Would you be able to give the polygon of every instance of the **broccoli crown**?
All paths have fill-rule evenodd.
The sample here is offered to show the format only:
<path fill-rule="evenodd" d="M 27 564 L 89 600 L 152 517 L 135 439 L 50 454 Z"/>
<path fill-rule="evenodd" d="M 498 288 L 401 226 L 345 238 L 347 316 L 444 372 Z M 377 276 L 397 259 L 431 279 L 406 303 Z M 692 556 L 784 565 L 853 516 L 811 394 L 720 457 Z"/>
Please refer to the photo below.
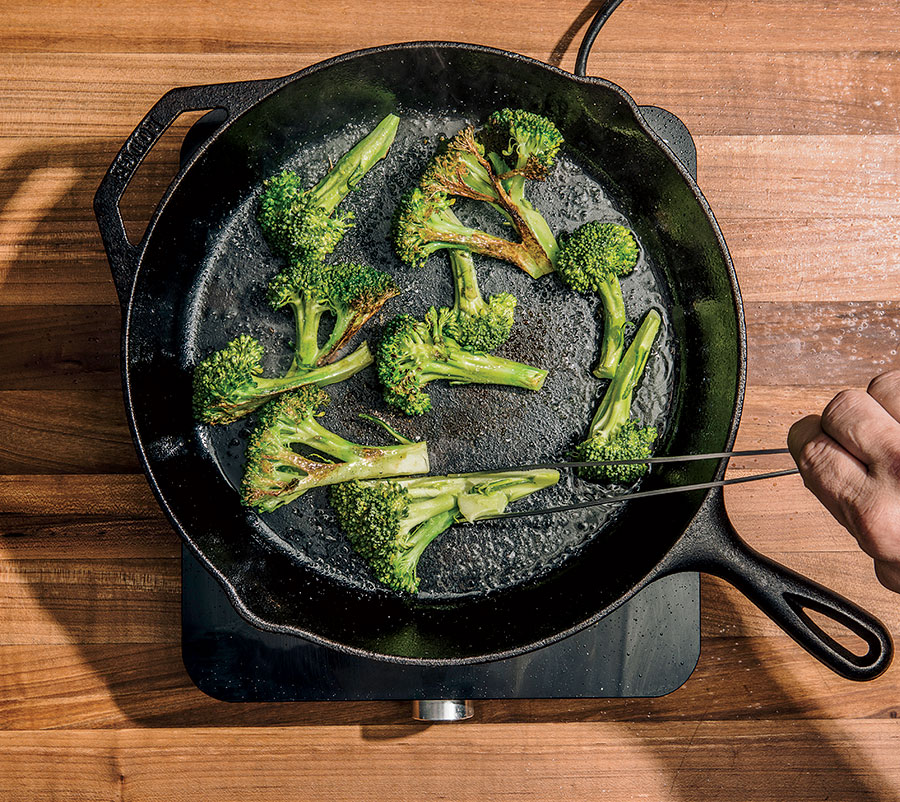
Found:
<path fill-rule="evenodd" d="M 642 427 L 633 419 L 628 419 L 611 438 L 604 432 L 589 438 L 574 449 L 574 457 L 579 461 L 611 461 L 648 459 L 652 453 L 652 446 L 658 435 L 657 428 L 652 426 Z M 600 481 L 608 481 L 623 484 L 631 484 L 649 471 L 647 463 L 626 465 L 592 466 L 579 468 L 579 473 L 583 478 Z"/>
<path fill-rule="evenodd" d="M 268 436 L 283 422 L 291 425 L 302 420 L 320 416 L 330 401 L 328 394 L 318 386 L 306 385 L 290 392 L 284 393 L 265 404 L 257 413 L 257 425 L 252 432 L 248 442 L 247 456 L 257 452 L 264 439 Z"/>
<path fill-rule="evenodd" d="M 494 350 L 508 340 L 514 323 L 514 315 L 517 299 L 511 294 L 503 292 L 491 296 L 477 312 L 471 312 L 455 309 L 444 327 L 445 333 L 467 350 L 489 352 Z"/>
<path fill-rule="evenodd" d="M 227 422 L 232 419 L 228 407 L 238 405 L 254 392 L 256 385 L 256 380 L 262 373 L 263 346 L 254 338 L 244 333 L 200 362 L 193 372 L 193 411 L 196 418 L 209 423 Z"/>
<path fill-rule="evenodd" d="M 479 136 L 486 150 L 507 158 L 513 172 L 531 179 L 543 180 L 555 163 L 558 152 L 564 141 L 557 127 L 548 119 L 540 115 L 520 109 L 504 108 L 493 113 Z"/>
<path fill-rule="evenodd" d="M 294 310 L 296 327 L 295 366 L 320 364 L 350 340 L 368 319 L 389 299 L 399 293 L 399 289 L 390 275 L 366 265 L 350 263 L 325 264 L 316 259 L 302 258 L 293 260 L 273 277 L 268 286 L 268 298 L 275 308 L 289 306 Z M 319 346 L 319 328 L 323 312 L 331 312 L 336 317 L 331 334 L 323 346 Z"/>
<path fill-rule="evenodd" d="M 436 153 L 427 166 L 419 185 L 425 193 L 438 192 L 494 203 L 499 199 L 493 181 L 492 170 L 485 158 L 483 148 L 475 139 L 474 128 L 466 127 L 449 139 L 443 140 Z"/>
<path fill-rule="evenodd" d="M 294 303 L 301 297 L 317 301 L 335 314 L 347 309 L 364 310 L 377 310 L 386 300 L 398 294 L 400 290 L 391 276 L 368 265 L 352 263 L 325 264 L 314 259 L 302 258 L 292 260 L 289 265 L 278 272 L 269 283 L 268 298 L 273 307 L 278 308 Z"/>
<path fill-rule="evenodd" d="M 415 593 L 419 586 L 417 567 L 420 557 L 435 538 L 459 520 L 474 521 L 502 513 L 510 503 L 559 482 L 559 473 L 554 470 L 539 469 L 529 471 L 491 472 L 368 481 L 352 481 L 332 486 L 330 496 L 339 524 L 356 551 L 369 563 L 376 578 L 385 585 L 399 591 Z"/>
<path fill-rule="evenodd" d="M 385 389 L 385 400 L 410 415 L 419 415 L 431 410 L 431 397 L 424 391 L 423 370 L 423 356 L 427 357 L 436 345 L 426 325 L 411 315 L 401 314 L 392 319 L 385 327 L 376 354 L 376 364 L 379 378 Z"/>
<path fill-rule="evenodd" d="M 411 574 L 401 568 L 402 555 L 411 545 L 401 524 L 409 512 L 409 492 L 400 484 L 391 480 L 368 482 L 352 481 L 331 486 L 329 496 L 342 529 L 347 535 L 354 549 L 366 560 L 377 580 L 393 589 L 415 593 L 419 583 L 414 566 Z"/>
<path fill-rule="evenodd" d="M 413 267 L 421 267 L 430 254 L 440 249 L 458 249 L 489 256 L 515 265 L 536 278 L 553 269 L 538 263 L 534 256 L 522 242 L 513 242 L 464 225 L 453 215 L 451 207 L 454 201 L 445 193 L 436 189 L 417 186 L 406 192 L 401 198 L 393 219 L 392 238 L 397 256 L 405 263 Z"/>
<path fill-rule="evenodd" d="M 401 261 L 412 267 L 421 267 L 432 251 L 448 246 L 441 241 L 441 218 L 444 212 L 449 209 L 453 202 L 445 193 L 437 191 L 426 191 L 419 187 L 415 187 L 402 195 L 393 219 L 392 230 L 392 237 L 396 252 Z"/>
<path fill-rule="evenodd" d="M 353 213 L 336 213 L 324 206 L 317 192 L 305 188 L 299 175 L 289 170 L 284 171 L 264 181 L 258 209 L 257 219 L 270 246 L 277 253 L 288 258 L 309 256 L 321 259 L 332 252 L 352 224 Z"/>
<path fill-rule="evenodd" d="M 241 488 L 242 499 L 245 504 L 267 512 L 291 502 L 313 487 L 351 480 L 424 473 L 429 470 L 427 444 L 409 442 L 392 446 L 363 446 L 347 440 L 323 427 L 317 420 L 329 401 L 327 394 L 318 387 L 306 386 L 277 397 L 262 407 L 247 446 L 245 467 Z"/>
<path fill-rule="evenodd" d="M 635 267 L 638 257 L 638 246 L 632 232 L 624 226 L 596 221 L 592 221 L 582 225 L 562 241 L 557 258 L 556 269 L 564 283 L 576 291 L 583 293 L 600 292 L 603 284 L 607 283 L 612 276 L 621 277 L 630 273 Z"/>
<path fill-rule="evenodd" d="M 268 511 L 286 503 L 285 498 L 300 486 L 301 478 L 316 475 L 320 480 L 335 466 L 303 457 L 291 447 L 296 443 L 301 443 L 315 434 L 304 425 L 312 423 L 329 401 L 328 395 L 319 387 L 305 386 L 297 390 L 284 393 L 265 404 L 258 412 L 256 425 L 251 432 L 246 451 L 246 460 L 240 493 L 244 504 Z"/>

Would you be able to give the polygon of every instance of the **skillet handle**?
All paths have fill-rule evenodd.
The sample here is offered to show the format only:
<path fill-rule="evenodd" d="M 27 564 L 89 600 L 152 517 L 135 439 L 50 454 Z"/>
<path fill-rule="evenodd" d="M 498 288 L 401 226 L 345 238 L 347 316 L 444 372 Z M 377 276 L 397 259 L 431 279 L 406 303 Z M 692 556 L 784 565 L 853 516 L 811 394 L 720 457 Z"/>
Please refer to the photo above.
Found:
<path fill-rule="evenodd" d="M 127 305 L 139 262 L 152 222 L 137 245 L 132 244 L 127 237 L 119 205 L 124 193 L 143 160 L 170 125 L 184 112 L 208 109 L 222 109 L 227 113 L 224 122 L 236 116 L 281 85 L 287 78 L 182 87 L 170 90 L 154 105 L 126 140 L 103 178 L 94 198 L 94 210 L 110 265 L 120 303 L 123 307 Z"/>
<path fill-rule="evenodd" d="M 724 578 L 740 590 L 799 644 L 833 671 L 846 678 L 859 681 L 874 679 L 886 670 L 892 660 L 893 648 L 890 634 L 879 620 L 849 600 L 753 550 L 737 535 L 725 511 L 721 487 L 712 492 L 703 509 L 670 554 L 663 568 L 664 573 L 683 571 L 702 571 Z M 863 655 L 858 655 L 846 648 L 817 625 L 808 614 L 808 610 L 828 617 L 862 638 L 869 650 Z"/>

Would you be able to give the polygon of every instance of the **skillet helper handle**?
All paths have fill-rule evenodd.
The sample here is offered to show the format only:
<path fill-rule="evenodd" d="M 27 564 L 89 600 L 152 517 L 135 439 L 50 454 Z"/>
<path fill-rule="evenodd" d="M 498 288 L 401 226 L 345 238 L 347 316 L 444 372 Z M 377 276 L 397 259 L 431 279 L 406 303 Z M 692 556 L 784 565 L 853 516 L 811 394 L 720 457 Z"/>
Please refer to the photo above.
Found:
<path fill-rule="evenodd" d="M 136 246 L 128 240 L 120 209 L 121 199 L 141 164 L 165 131 L 182 113 L 208 109 L 225 109 L 228 119 L 237 115 L 275 89 L 287 79 L 274 79 L 182 87 L 170 90 L 154 105 L 126 140 L 103 178 L 94 198 L 94 210 L 110 265 L 120 304 L 124 307 L 128 302 L 147 232 Z"/>
<path fill-rule="evenodd" d="M 586 31 L 576 57 L 574 74 L 579 77 L 585 77 L 589 55 L 595 40 L 600 30 L 623 0 L 603 0 L 600 6 L 591 21 Z"/>
<path fill-rule="evenodd" d="M 725 511 L 721 487 L 711 493 L 704 510 L 672 552 L 673 562 L 665 567 L 665 574 L 677 571 L 703 571 L 723 578 L 740 590 L 799 644 L 824 664 L 843 677 L 858 681 L 874 679 L 886 670 L 892 660 L 893 646 L 890 634 L 879 620 L 849 600 L 755 551 L 737 535 Z M 868 648 L 864 655 L 855 654 L 822 629 L 807 612 L 813 611 L 838 623 L 861 638 Z"/>

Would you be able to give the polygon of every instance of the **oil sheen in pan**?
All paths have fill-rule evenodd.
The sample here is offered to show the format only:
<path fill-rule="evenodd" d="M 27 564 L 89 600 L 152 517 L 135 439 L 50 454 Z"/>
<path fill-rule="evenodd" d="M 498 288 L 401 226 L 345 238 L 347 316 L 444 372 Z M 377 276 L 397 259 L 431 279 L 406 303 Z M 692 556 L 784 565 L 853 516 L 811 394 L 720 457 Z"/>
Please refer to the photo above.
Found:
<path fill-rule="evenodd" d="M 484 295 L 506 290 L 518 297 L 517 320 L 512 337 L 497 354 L 550 370 L 541 392 L 481 385 L 451 387 L 440 382 L 429 385 L 434 410 L 419 418 L 407 418 L 383 402 L 374 367 L 326 390 L 333 401 L 322 419 L 323 425 L 361 444 L 389 444 L 388 436 L 357 415 L 374 411 L 410 438 L 428 440 L 433 473 L 500 468 L 510 465 L 564 459 L 571 446 L 582 438 L 607 382 L 594 379 L 589 371 L 597 358 L 600 331 L 596 300 L 571 293 L 552 275 L 536 281 L 512 266 L 475 256 Z M 600 507 L 563 515 L 456 526 L 434 541 L 420 561 L 421 597 L 447 600 L 525 582 L 561 564 L 597 533 L 614 509 Z M 452 286 L 446 253 L 436 253 L 421 270 L 409 269 L 394 256 L 389 240 L 391 214 L 401 193 L 417 180 L 440 135 L 452 135 L 468 121 L 462 118 L 437 120 L 401 113 L 402 124 L 389 154 L 342 204 L 356 214 L 356 224 L 331 258 L 366 262 L 392 274 L 403 292 L 364 328 L 350 348 L 367 339 L 374 348 L 385 320 L 402 311 L 420 315 L 430 306 L 452 304 Z M 267 351 L 267 374 L 287 368 L 292 330 L 290 313 L 271 309 L 265 299 L 266 282 L 280 265 L 263 241 L 254 218 L 256 196 L 247 198 L 211 237 L 208 258 L 199 275 L 205 300 L 194 307 L 200 314 L 187 328 L 197 336 L 192 348 L 198 359 L 244 331 L 260 339 Z M 279 548 L 339 581 L 367 591 L 380 589 L 336 526 L 324 489 L 315 489 L 292 504 L 264 516 L 265 530 Z M 664 283 L 643 251 L 635 272 L 621 282 L 629 315 L 638 321 L 651 306 L 663 311 L 663 324 L 633 409 L 642 422 L 658 425 L 663 439 L 674 380 L 672 331 L 667 319 Z M 589 218 L 627 223 L 603 188 L 563 151 L 547 182 L 530 184 L 530 196 L 556 232 L 570 231 Z M 229 484 L 238 487 L 251 418 L 227 426 L 201 427 L 200 437 L 216 458 Z M 367 126 L 349 127 L 330 141 L 301 143 L 287 166 L 316 182 L 334 160 L 364 134 Z M 585 483 L 565 471 L 558 486 L 515 504 L 515 509 L 555 505 L 607 493 L 611 488 Z M 456 209 L 466 223 L 500 234 L 510 234 L 494 210 L 460 201 Z"/>

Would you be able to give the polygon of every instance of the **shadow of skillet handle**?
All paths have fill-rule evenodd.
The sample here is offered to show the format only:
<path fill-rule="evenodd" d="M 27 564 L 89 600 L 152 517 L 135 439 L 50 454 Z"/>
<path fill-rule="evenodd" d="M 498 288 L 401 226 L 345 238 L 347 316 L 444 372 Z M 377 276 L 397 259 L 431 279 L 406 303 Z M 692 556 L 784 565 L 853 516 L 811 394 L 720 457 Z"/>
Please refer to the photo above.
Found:
<path fill-rule="evenodd" d="M 139 244 L 133 245 L 128 238 L 120 209 L 121 199 L 142 162 L 169 126 L 184 112 L 213 109 L 225 111 L 223 123 L 235 117 L 285 83 L 290 77 L 174 88 L 160 98 L 125 141 L 102 180 L 94 198 L 94 209 L 109 262 L 120 303 L 123 307 L 127 306 L 143 248 L 154 223 L 152 219 Z M 182 164 L 182 173 L 190 166 L 197 154 Z M 169 193 L 179 179 L 177 175 L 169 189 Z"/>
<path fill-rule="evenodd" d="M 731 583 L 752 601 L 798 643 L 830 669 L 846 678 L 859 681 L 875 679 L 887 669 L 892 660 L 893 646 L 890 634 L 879 620 L 849 600 L 753 550 L 737 534 L 726 514 L 721 487 L 710 492 L 703 506 L 681 538 L 658 567 L 657 577 L 682 571 L 700 571 L 715 575 Z M 807 611 L 813 611 L 835 621 L 861 638 L 869 649 L 864 655 L 857 655 L 833 638 L 812 620 Z"/>

